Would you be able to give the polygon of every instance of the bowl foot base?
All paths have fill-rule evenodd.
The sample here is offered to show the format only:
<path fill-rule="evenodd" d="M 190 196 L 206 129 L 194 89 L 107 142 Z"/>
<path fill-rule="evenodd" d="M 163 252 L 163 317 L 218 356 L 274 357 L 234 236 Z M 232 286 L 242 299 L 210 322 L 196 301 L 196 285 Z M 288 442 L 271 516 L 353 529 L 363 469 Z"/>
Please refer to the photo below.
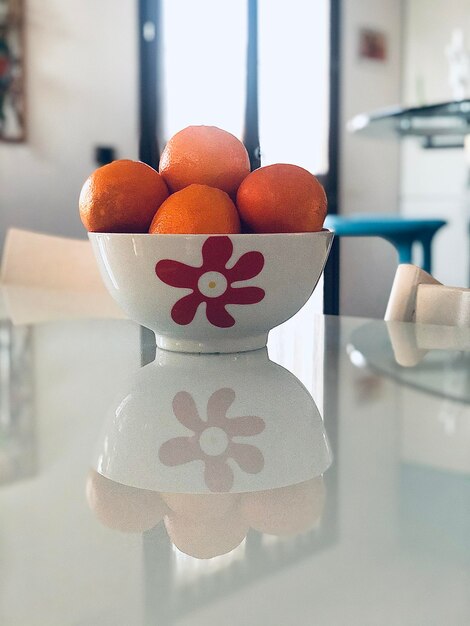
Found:
<path fill-rule="evenodd" d="M 192 340 L 181 338 L 177 338 L 156 334 L 156 343 L 159 348 L 170 351 L 193 353 L 224 353 L 243 352 L 260 349 L 266 346 L 268 333 L 261 333 L 263 334 L 240 338 L 228 338 L 204 341 Z"/>

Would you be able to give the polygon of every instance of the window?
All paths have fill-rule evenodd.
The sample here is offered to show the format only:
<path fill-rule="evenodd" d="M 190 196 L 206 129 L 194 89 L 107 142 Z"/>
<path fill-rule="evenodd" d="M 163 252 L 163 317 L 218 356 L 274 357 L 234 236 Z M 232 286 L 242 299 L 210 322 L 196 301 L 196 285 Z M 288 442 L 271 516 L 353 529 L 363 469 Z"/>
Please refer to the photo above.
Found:
<path fill-rule="evenodd" d="M 259 138 L 262 165 L 280 162 L 297 164 L 322 177 L 329 196 L 330 212 L 336 213 L 337 179 L 336 144 L 338 116 L 339 0 L 246 0 L 140 0 L 141 56 L 141 131 L 140 158 L 152 165 L 158 165 L 158 151 L 176 131 L 193 124 L 217 125 L 242 139 L 249 125 L 250 148 L 252 158 Z M 333 314 L 338 308 L 338 247 L 335 243 L 325 273 L 325 310 Z M 250 67 L 256 78 L 247 90 L 247 54 L 249 26 L 249 6 L 258 10 L 257 57 L 250 57 Z M 315 311 L 322 311 L 322 290 L 320 285 L 315 292 Z M 251 104 L 246 120 L 245 113 L 247 101 Z M 257 100 L 252 95 L 257 87 Z"/>
<path fill-rule="evenodd" d="M 243 133 L 246 93 L 247 13 L 247 0 L 230 1 L 212 0 L 162 0 L 162 62 L 163 66 L 162 111 L 163 143 L 179 130 L 189 125 L 215 125 L 241 138 Z"/>
<path fill-rule="evenodd" d="M 283 162 L 301 165 L 313 173 L 324 174 L 328 170 L 329 38 L 329 0 L 290 0 L 288 5 L 282 0 L 258 0 L 258 115 L 262 165 Z M 162 68 L 162 144 L 177 131 L 191 124 L 216 125 L 243 138 L 246 95 L 248 8 L 248 0 L 162 0 L 161 48 Z"/>
<path fill-rule="evenodd" d="M 289 0 L 289 4 L 281 0 L 258 0 L 259 10 L 258 20 L 259 40 L 259 121 L 261 160 L 263 165 L 281 162 L 299 165 L 315 174 L 324 174 L 328 171 L 329 91 L 329 0 Z"/>

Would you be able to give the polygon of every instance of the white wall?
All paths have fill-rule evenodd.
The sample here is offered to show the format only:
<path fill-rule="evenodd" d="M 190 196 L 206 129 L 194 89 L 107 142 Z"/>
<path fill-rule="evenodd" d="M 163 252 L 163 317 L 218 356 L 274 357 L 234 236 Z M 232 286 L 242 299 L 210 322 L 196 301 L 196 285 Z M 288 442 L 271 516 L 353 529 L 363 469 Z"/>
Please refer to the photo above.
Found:
<path fill-rule="evenodd" d="M 402 171 L 401 200 L 402 212 L 407 215 L 433 216 L 449 220 L 449 225 L 438 234 L 435 240 L 433 274 L 443 283 L 456 285 L 468 285 L 469 275 L 469 253 L 468 222 L 470 214 L 470 194 L 465 190 L 469 174 L 462 150 L 423 150 L 415 139 L 407 139 L 402 146 Z M 463 28 L 467 39 L 466 44 L 470 47 L 470 0 L 407 0 L 405 15 L 403 96 L 405 104 L 413 106 L 451 100 L 452 94 L 448 81 L 448 67 L 445 51 L 455 28 Z"/>
<path fill-rule="evenodd" d="M 398 211 L 399 173 L 399 143 L 389 139 L 380 140 L 353 135 L 346 131 L 346 123 L 356 114 L 399 103 L 401 99 L 401 37 L 402 13 L 400 0 L 344 0 L 342 12 L 342 74 L 341 95 L 340 202 L 340 212 L 345 215 L 362 212 L 375 213 L 394 213 Z M 387 241 L 375 238 L 342 238 L 341 243 L 341 274 L 340 311 L 345 314 L 383 317 L 397 261 L 396 251 Z M 384 63 L 360 60 L 357 53 L 358 43 L 358 30 L 362 27 L 370 27 L 386 32 L 388 40 L 388 60 Z"/>
<path fill-rule="evenodd" d="M 26 19 L 26 52 L 28 137 L 26 143 L 15 145 L 0 143 L 0 250 L 3 244 L 5 231 L 10 225 L 65 235 L 85 237 L 85 233 L 78 216 L 78 196 L 84 180 L 96 166 L 93 156 L 94 146 L 101 144 L 116 146 L 118 157 L 137 158 L 137 99 L 137 3 L 132 0 L 27 0 Z"/>

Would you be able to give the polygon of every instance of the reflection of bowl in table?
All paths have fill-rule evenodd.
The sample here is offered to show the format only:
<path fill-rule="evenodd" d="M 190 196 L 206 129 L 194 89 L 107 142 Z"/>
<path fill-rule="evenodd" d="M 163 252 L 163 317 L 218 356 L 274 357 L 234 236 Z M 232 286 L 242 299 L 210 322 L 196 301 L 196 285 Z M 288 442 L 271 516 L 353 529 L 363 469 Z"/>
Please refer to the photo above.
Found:
<path fill-rule="evenodd" d="M 139 370 L 130 386 L 116 402 L 107 416 L 87 485 L 87 496 L 90 507 L 104 525 L 126 532 L 143 532 L 154 527 L 163 520 L 170 540 L 182 551 L 197 558 L 208 558 L 230 552 L 242 542 L 250 528 L 276 536 L 293 535 L 307 531 L 320 522 L 325 500 L 323 474 L 331 463 L 331 454 L 321 416 L 312 397 L 294 375 L 269 360 L 266 349 L 236 354 L 210 355 L 181 354 L 157 349 L 155 361 Z"/>
<path fill-rule="evenodd" d="M 245 353 L 222 355 L 188 355 L 157 350 L 155 361 L 140 370 L 109 412 L 97 449 L 94 466 L 97 471 L 113 481 L 138 488 L 162 492 L 196 493 L 260 491 L 302 482 L 322 474 L 332 461 L 322 419 L 312 397 L 294 375 L 268 359 L 264 349 Z"/>
<path fill-rule="evenodd" d="M 88 233 L 105 283 L 112 296 L 129 316 L 155 332 L 158 346 L 166 349 L 187 352 L 230 352 L 251 350 L 265 346 L 269 330 L 290 318 L 305 304 L 316 286 L 327 259 L 333 236 L 329 230 L 314 233 L 209 235 L 164 235 Z"/>

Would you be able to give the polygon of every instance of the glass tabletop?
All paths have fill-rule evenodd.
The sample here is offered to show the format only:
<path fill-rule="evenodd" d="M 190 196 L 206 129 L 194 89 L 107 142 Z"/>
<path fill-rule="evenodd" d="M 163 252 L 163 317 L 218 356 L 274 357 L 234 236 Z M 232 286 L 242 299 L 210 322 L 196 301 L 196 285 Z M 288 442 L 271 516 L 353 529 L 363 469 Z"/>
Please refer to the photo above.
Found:
<path fill-rule="evenodd" d="M 387 624 L 469 624 L 468 586 L 470 581 L 470 406 L 450 394 L 431 394 L 426 384 L 420 390 L 379 367 L 356 367 L 350 346 L 363 355 L 387 348 L 387 325 L 383 322 L 341 317 L 311 316 L 308 305 L 295 318 L 271 332 L 268 349 L 232 355 L 187 355 L 156 350 L 153 334 L 124 319 L 58 319 L 36 323 L 13 325 L 4 311 L 0 324 L 0 617 L 1 626 L 188 625 Z M 462 377 L 462 357 L 445 350 L 447 362 L 439 371 L 449 379 Z M 411 367 L 436 382 L 435 369 L 424 357 Z"/>
<path fill-rule="evenodd" d="M 461 328 L 391 322 L 371 321 L 352 332 L 348 349 L 352 362 L 360 366 L 366 365 L 373 370 L 407 385 L 434 395 L 460 402 L 470 403 L 470 328 Z"/>
<path fill-rule="evenodd" d="M 363 113 L 356 116 L 349 122 L 348 129 L 352 132 L 359 132 L 367 136 L 383 137 L 388 135 L 398 137 L 413 136 L 423 138 L 423 147 L 438 147 L 442 145 L 454 145 L 463 146 L 463 138 L 470 133 L 470 100 L 462 100 L 415 107 L 390 107 L 368 113 Z"/>

